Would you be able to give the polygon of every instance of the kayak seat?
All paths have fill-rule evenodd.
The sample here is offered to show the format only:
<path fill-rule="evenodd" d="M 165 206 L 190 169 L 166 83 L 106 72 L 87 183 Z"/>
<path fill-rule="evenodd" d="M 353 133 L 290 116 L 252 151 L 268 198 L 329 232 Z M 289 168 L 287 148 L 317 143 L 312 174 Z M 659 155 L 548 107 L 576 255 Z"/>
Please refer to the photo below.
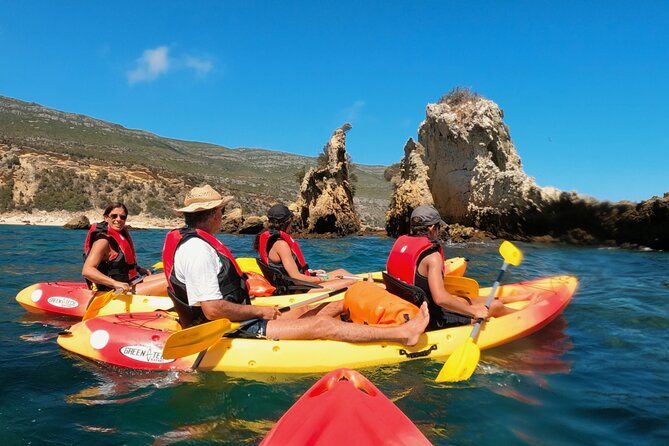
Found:
<path fill-rule="evenodd" d="M 257 258 L 257 263 L 263 275 L 276 289 L 273 294 L 278 295 L 301 293 L 307 292 L 313 289 L 324 288 L 318 284 L 314 284 L 290 277 L 285 274 L 278 268 L 268 265 Z"/>
<path fill-rule="evenodd" d="M 392 294 L 397 296 L 409 302 L 418 307 L 420 307 L 423 302 L 427 301 L 427 296 L 424 290 L 414 285 L 405 282 L 390 275 L 385 272 L 382 272 L 383 281 L 386 287 L 386 290 Z"/>

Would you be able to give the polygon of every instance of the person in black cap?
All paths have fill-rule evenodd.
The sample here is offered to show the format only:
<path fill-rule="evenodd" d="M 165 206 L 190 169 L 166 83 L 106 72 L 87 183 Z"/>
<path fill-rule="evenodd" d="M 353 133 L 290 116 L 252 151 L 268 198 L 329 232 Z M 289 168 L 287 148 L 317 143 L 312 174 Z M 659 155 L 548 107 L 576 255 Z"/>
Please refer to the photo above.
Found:
<path fill-rule="evenodd" d="M 418 305 L 422 301 L 427 301 L 430 314 L 430 323 L 427 330 L 432 330 L 470 324 L 479 319 L 486 319 L 491 316 L 501 316 L 516 311 L 507 307 L 499 300 L 494 300 L 489 310 L 485 305 L 485 297 L 469 299 L 452 295 L 443 286 L 443 276 L 444 254 L 439 239 L 440 226 L 445 224 L 437 210 L 432 205 L 420 205 L 412 211 L 410 223 L 410 234 L 399 237 L 391 250 L 387 263 L 387 274 L 383 274 L 387 290 Z"/>
<path fill-rule="evenodd" d="M 294 214 L 283 204 L 276 204 L 267 211 L 268 227 L 256 237 L 253 248 L 259 252 L 259 266 L 269 273 L 264 275 L 273 285 L 279 287 L 277 292 L 304 291 L 321 291 L 325 288 L 336 289 L 353 284 L 357 280 L 342 278 L 353 275 L 344 269 L 337 269 L 327 272 L 323 270 L 309 268 L 298 244 L 289 234 Z"/>

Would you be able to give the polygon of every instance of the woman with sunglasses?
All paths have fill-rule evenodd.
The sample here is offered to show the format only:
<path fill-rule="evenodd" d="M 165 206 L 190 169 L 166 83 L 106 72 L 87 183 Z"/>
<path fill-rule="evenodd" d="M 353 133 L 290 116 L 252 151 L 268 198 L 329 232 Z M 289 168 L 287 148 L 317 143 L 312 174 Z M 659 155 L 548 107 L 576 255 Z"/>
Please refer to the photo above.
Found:
<path fill-rule="evenodd" d="M 103 291 L 115 289 L 122 289 L 125 293 L 131 289 L 131 282 L 138 278 L 139 274 L 150 276 L 152 272 L 145 268 L 137 266 L 135 248 L 131 237 L 125 225 L 128 215 L 127 207 L 123 203 L 115 202 L 107 206 L 103 213 L 103 221 L 92 225 L 87 235 L 84 245 L 84 265 L 81 272 L 90 288 Z M 154 277 L 148 277 L 138 284 L 136 291 L 139 294 L 155 295 L 162 294 L 166 291 L 166 282 L 161 274 Z"/>

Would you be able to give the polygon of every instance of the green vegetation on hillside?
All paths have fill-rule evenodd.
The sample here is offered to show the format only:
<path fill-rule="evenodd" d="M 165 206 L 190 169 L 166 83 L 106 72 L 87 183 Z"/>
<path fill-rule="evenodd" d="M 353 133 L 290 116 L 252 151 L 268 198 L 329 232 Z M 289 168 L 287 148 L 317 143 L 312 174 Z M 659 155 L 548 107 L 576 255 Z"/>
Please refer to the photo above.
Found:
<path fill-rule="evenodd" d="M 82 172 L 58 175 L 56 169 L 45 172 L 33 204 L 21 196 L 16 207 L 28 210 L 33 206 L 48 210 L 54 210 L 61 205 L 66 210 L 85 205 L 100 207 L 105 200 L 123 197 L 125 203 L 135 203 L 138 209 L 158 216 L 171 215 L 174 204 L 184 197 L 184 186 L 174 186 L 179 183 L 192 186 L 206 182 L 226 193 L 234 196 L 245 212 L 261 214 L 270 201 L 292 202 L 297 198 L 300 183 L 295 181 L 306 169 L 317 164 L 317 157 L 309 157 L 268 150 L 244 148 L 232 149 L 207 143 L 183 141 L 161 137 L 148 132 L 128 129 L 121 126 L 81 115 L 54 110 L 38 105 L 0 96 L 0 142 L 19 151 L 2 159 L 0 167 L 0 187 L 5 189 L 12 172 L 20 166 L 18 155 L 25 149 L 48 154 L 62 154 L 81 166 L 110 164 L 114 166 L 113 171 L 148 169 L 147 180 L 117 182 L 103 176 L 90 174 L 88 178 L 80 177 Z M 377 223 L 381 224 L 392 192 L 391 187 L 383 178 L 384 166 L 371 166 L 351 164 L 350 180 L 355 181 L 355 196 L 369 208 L 359 210 Z M 11 209 L 11 190 L 0 189 L 0 205 Z M 67 191 L 55 189 L 66 177 L 74 181 Z M 81 185 L 87 181 L 95 183 L 96 187 Z"/>
<path fill-rule="evenodd" d="M 60 170 L 54 169 L 47 171 L 49 173 L 43 176 L 33 199 L 33 203 L 34 207 L 48 211 L 66 210 L 69 211 L 77 211 L 90 208 L 92 205 L 86 190 L 87 178 L 83 178 L 68 170 Z"/>

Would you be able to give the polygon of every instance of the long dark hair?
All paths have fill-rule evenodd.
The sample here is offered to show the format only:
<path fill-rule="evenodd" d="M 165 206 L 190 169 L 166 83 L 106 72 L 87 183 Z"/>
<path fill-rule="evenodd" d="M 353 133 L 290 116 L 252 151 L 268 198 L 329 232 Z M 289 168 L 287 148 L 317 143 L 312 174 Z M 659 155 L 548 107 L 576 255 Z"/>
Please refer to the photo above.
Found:
<path fill-rule="evenodd" d="M 116 208 L 123 208 L 124 211 L 126 215 L 126 217 L 129 213 L 127 207 L 121 202 L 111 202 L 105 209 L 103 213 L 103 217 L 108 217 L 111 211 Z"/>
<path fill-rule="evenodd" d="M 272 230 L 282 231 L 286 232 L 286 230 L 291 222 L 292 222 L 292 218 L 288 218 L 282 221 L 269 220 L 265 229 L 256 235 L 253 242 L 252 246 L 253 250 L 258 251 L 259 249 L 259 241 L 261 234 L 267 231 Z"/>

